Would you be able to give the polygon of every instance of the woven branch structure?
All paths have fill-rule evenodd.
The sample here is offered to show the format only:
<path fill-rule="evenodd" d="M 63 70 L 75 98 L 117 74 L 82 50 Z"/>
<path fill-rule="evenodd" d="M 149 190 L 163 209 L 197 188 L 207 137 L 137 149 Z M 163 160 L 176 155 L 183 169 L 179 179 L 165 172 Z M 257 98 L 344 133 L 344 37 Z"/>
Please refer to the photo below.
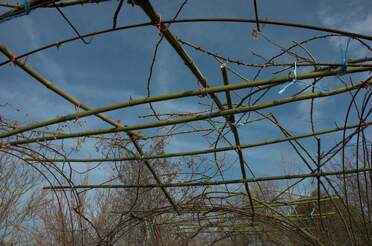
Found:
<path fill-rule="evenodd" d="M 130 198 L 124 200 L 109 211 L 111 216 L 128 216 L 130 222 L 121 223 L 112 231 L 130 233 L 137 223 L 144 223 L 149 232 L 167 231 L 176 238 L 211 238 L 203 234 L 213 234 L 213 240 L 223 240 L 237 235 L 281 245 L 290 242 L 294 245 L 328 245 L 341 232 L 349 245 L 367 245 L 372 243 L 371 197 L 372 185 L 372 147 L 370 139 L 372 80 L 371 45 L 372 37 L 366 34 L 313 25 L 264 19 L 259 18 L 260 3 L 254 1 L 256 19 L 226 18 L 175 18 L 188 1 L 185 1 L 174 19 L 164 19 L 150 0 L 115 1 L 105 0 L 33 0 L 23 4 L 5 3 L 0 4 L 6 11 L 0 13 L 0 24 L 14 22 L 26 15 L 41 14 L 50 9 L 57 8 L 75 32 L 74 36 L 53 42 L 33 50 L 17 55 L 4 43 L 0 43 L 0 51 L 5 59 L 0 61 L 0 68 L 13 64 L 20 73 L 25 73 L 56 96 L 76 107 L 75 112 L 21 125 L 15 125 L 0 118 L 4 127 L 0 131 L 0 150 L 2 154 L 15 156 L 24 163 L 38 170 L 49 170 L 41 171 L 49 183 L 43 188 L 48 192 L 67 192 L 79 196 L 81 192 L 96 191 L 103 189 L 115 190 L 124 197 L 137 194 L 136 202 L 130 205 Z M 66 91 L 29 64 L 26 58 L 57 48 L 63 52 L 63 45 L 72 45 L 82 41 L 90 49 L 89 38 L 103 38 L 109 34 L 141 29 L 145 31 L 156 29 L 160 42 L 167 42 L 174 55 L 184 63 L 183 67 L 194 80 L 166 81 L 175 85 L 181 82 L 191 86 L 195 80 L 199 83 L 188 90 L 173 90 L 169 93 L 152 95 L 149 89 L 147 96 L 135 97 L 98 107 L 91 106 L 73 95 L 75 91 Z M 243 25 L 253 27 L 252 37 L 260 44 L 269 43 L 280 50 L 269 59 L 254 54 L 265 62 L 247 62 L 240 58 L 223 56 L 206 45 L 195 44 L 174 33 L 172 29 L 191 25 Z M 82 8 L 94 5 L 98 8 L 113 2 L 118 5 L 113 19 L 114 27 L 81 34 L 61 11 L 78 6 Z M 312 42 L 326 42 L 331 38 L 352 40 L 366 50 L 368 55 L 345 60 L 337 63 L 314 58 L 309 47 Z M 303 171 L 274 175 L 269 172 L 256 176 L 254 170 L 259 163 L 253 163 L 251 153 L 257 149 L 264 150 L 258 160 L 268 161 L 279 170 L 284 163 L 272 154 L 285 144 L 297 158 L 295 166 Z M 317 102 L 324 104 L 343 101 L 347 109 L 329 113 L 341 113 L 343 121 L 334 121 L 333 125 L 317 129 Z M 265 36 L 266 28 L 300 30 L 314 36 L 283 47 Z M 170 151 L 166 148 L 153 152 L 156 147 L 183 136 L 191 137 L 195 136 L 209 143 L 208 147 L 189 150 Z M 98 175 L 95 167 L 116 168 L 117 174 L 100 183 L 82 183 L 74 169 L 83 166 Z M 205 107 L 198 112 L 187 111 L 157 112 L 157 104 L 191 100 Z M 121 8 L 127 4 L 125 11 L 140 10 L 149 22 L 119 26 L 116 22 Z M 308 118 L 300 122 L 303 127 L 293 126 L 299 122 L 283 123 L 282 117 L 296 106 L 307 104 L 310 108 Z M 96 151 L 97 156 L 85 156 L 76 151 L 72 154 L 63 150 L 64 145 L 77 142 L 84 148 L 84 140 L 106 151 Z M 152 113 L 140 115 L 145 121 L 117 120 L 110 114 L 149 106 Z M 209 81 L 196 57 L 201 57 L 217 68 L 219 81 Z M 107 126 L 98 128 L 65 130 L 62 125 L 72 125 L 92 119 Z M 151 200 L 147 206 L 136 208 L 139 193 Z M 248 136 L 267 136 L 266 131 L 276 132 L 271 139 L 252 141 Z M 352 160 L 347 163 L 345 155 L 351 149 L 354 154 Z M 281 57 L 294 58 L 295 62 L 289 62 Z M 150 85 L 153 64 L 151 66 L 148 89 Z M 311 187 L 306 193 L 301 185 Z M 310 125 L 311 130 L 298 132 Z M 156 61 L 157 44 L 152 63 Z M 154 201 L 149 194 L 157 194 Z"/>

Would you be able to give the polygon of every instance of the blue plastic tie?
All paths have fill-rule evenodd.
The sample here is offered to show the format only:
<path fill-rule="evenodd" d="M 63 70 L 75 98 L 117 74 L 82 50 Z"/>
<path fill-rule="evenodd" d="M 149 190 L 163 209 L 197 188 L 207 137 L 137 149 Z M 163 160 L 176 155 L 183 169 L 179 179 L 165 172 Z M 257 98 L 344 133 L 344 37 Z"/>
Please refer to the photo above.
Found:
<path fill-rule="evenodd" d="M 347 59 L 348 61 L 347 55 L 351 38 L 349 38 L 347 42 L 346 47 L 343 53 L 341 49 L 342 60 L 341 63 L 342 63 L 340 71 L 338 72 L 339 76 L 340 74 L 341 76 L 346 74 L 347 68 Z"/>
<path fill-rule="evenodd" d="M 293 73 L 294 77 L 292 81 L 288 84 L 283 87 L 278 93 L 281 94 L 286 91 L 286 89 L 290 87 L 292 85 L 297 81 L 297 65 L 295 61 L 294 66 Z"/>
<path fill-rule="evenodd" d="M 5 22 L 21 16 L 28 15 L 30 12 L 31 11 L 29 2 L 28 0 L 24 0 L 24 13 L 21 13 L 17 15 L 13 16 L 6 17 L 1 20 L 0 19 L 0 23 L 4 23 Z"/>
<path fill-rule="evenodd" d="M 25 13 L 27 16 L 30 12 L 30 5 L 28 0 L 24 0 L 24 7 Z"/>

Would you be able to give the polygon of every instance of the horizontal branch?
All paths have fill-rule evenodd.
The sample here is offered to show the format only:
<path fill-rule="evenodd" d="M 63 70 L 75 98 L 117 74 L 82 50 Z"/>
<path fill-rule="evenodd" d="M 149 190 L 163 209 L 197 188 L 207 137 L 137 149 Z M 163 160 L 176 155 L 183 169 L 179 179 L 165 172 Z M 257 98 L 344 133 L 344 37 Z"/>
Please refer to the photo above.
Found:
<path fill-rule="evenodd" d="M 48 5 L 44 7 L 49 8 L 51 8 L 56 6 L 61 8 L 66 7 L 70 7 L 76 5 L 93 4 L 100 4 L 98 3 L 113 1 L 111 0 L 65 0 L 67 1 L 63 1 L 56 3 L 55 2 L 55 6 L 53 5 Z"/>
<path fill-rule="evenodd" d="M 205 120 L 222 116 L 244 113 L 278 106 L 299 101 L 331 96 L 343 93 L 357 89 L 363 86 L 372 84 L 372 78 L 367 81 L 349 86 L 343 87 L 326 92 L 322 92 L 310 93 L 302 95 L 288 97 L 283 99 L 271 101 L 266 103 L 252 106 L 242 106 L 237 108 L 224 110 L 223 111 L 215 112 L 209 114 L 195 115 L 153 122 L 128 126 L 112 128 L 101 129 L 76 133 L 60 134 L 50 136 L 26 139 L 4 143 L 0 143 L 0 147 L 12 146 L 20 144 L 25 144 L 55 140 L 73 138 L 95 135 L 119 132 L 126 132 L 136 130 L 154 128 L 190 122 Z"/>
<path fill-rule="evenodd" d="M 163 154 L 149 156 L 137 157 L 129 157 L 107 158 L 88 158 L 54 159 L 41 159 L 37 158 L 33 159 L 27 159 L 28 161 L 49 162 L 80 162 L 84 163 L 95 162 L 105 162 L 122 161 L 143 160 L 160 159 L 164 158 L 177 157 L 190 156 L 221 152 L 232 151 L 236 149 L 236 146 L 230 146 L 228 147 L 212 148 L 186 152 L 167 153 Z M 332 133 L 345 130 L 359 127 L 360 125 L 358 122 L 357 124 L 349 125 L 345 127 L 337 127 L 320 131 L 315 132 L 311 132 L 300 135 L 282 138 L 278 138 L 266 141 L 250 144 L 245 144 L 239 145 L 241 149 L 251 148 L 263 146 L 285 142 L 295 140 L 316 136 L 318 136 Z M 362 124 L 363 127 L 367 127 L 372 124 L 372 121 L 369 121 Z"/>
<path fill-rule="evenodd" d="M 364 172 L 368 172 L 372 171 L 372 168 L 363 168 L 363 169 L 339 170 L 341 171 L 331 172 L 308 173 L 306 174 L 284 175 L 278 176 L 271 176 L 243 179 L 212 181 L 185 182 L 174 183 L 160 184 L 150 184 L 142 185 L 122 184 L 114 185 L 116 184 L 94 185 L 86 185 L 64 186 L 52 186 L 44 187 L 43 189 L 61 190 L 68 189 L 92 189 L 121 188 L 125 189 L 138 188 L 149 188 L 162 187 L 166 188 L 175 187 L 186 187 L 209 186 L 213 186 L 233 184 L 237 184 L 252 183 L 264 181 L 268 181 L 287 180 L 294 179 L 307 178 L 314 177 L 335 176 L 343 174 L 355 174 Z"/>
<path fill-rule="evenodd" d="M 65 1 L 55 0 L 34 0 L 32 1 L 26 0 L 29 1 L 29 10 L 27 10 L 26 6 L 23 4 L 1 4 L 1 6 L 12 8 L 12 10 L 10 10 L 4 13 L 0 14 L 0 23 L 14 18 L 19 17 L 25 14 L 28 14 L 27 11 L 35 10 L 38 8 L 48 8 L 63 7 L 67 7 L 76 5 L 91 4 L 97 4 L 101 2 L 107 2 L 112 0 L 69 0 Z"/>
<path fill-rule="evenodd" d="M 28 11 L 27 9 L 27 7 L 23 4 L 24 5 L 19 5 L 19 8 L 13 9 L 4 13 L 0 14 L 0 23 L 2 23 L 3 22 L 24 14 L 29 14 L 25 12 L 33 10 L 37 8 L 58 2 L 60 0 L 32 0 L 34 1 L 30 1 L 29 3 Z"/>
<path fill-rule="evenodd" d="M 253 87 L 277 84 L 279 84 L 291 81 L 293 78 L 288 75 L 288 76 L 269 79 L 236 83 L 222 86 L 216 86 L 200 89 L 191 90 L 171 93 L 163 95 L 146 97 L 135 99 L 130 99 L 130 100 L 93 109 L 57 117 L 41 122 L 31 124 L 6 132 L 0 134 L 0 138 L 10 137 L 10 136 L 38 128 L 77 119 L 99 114 L 105 112 L 121 109 L 129 107 L 168 100 L 177 99 L 194 96 L 205 95 L 209 93 L 216 93 L 248 88 Z M 322 71 L 299 74 L 297 77 L 298 80 L 304 80 L 313 78 L 328 77 L 337 75 L 338 71 L 336 70 L 330 70 L 328 71 Z M 354 68 L 349 68 L 346 73 L 349 74 L 368 71 L 372 68 L 360 67 L 356 67 Z"/>
<path fill-rule="evenodd" d="M 271 207 L 283 207 L 290 206 L 305 205 L 314 204 L 318 201 L 318 197 L 310 197 L 306 198 L 275 202 L 269 203 L 265 203 Z M 156 213 L 174 213 L 174 211 L 171 207 L 167 207 L 159 208 L 151 210 L 135 210 L 137 209 L 128 210 L 119 206 L 114 208 L 111 212 L 112 213 L 149 213 L 147 214 Z M 199 205 L 195 206 L 192 204 L 178 204 L 181 209 L 182 213 L 201 213 L 210 211 L 214 209 L 214 205 Z M 332 200 L 337 200 L 340 198 L 336 196 L 321 196 L 319 202 L 324 202 Z M 254 202 L 256 209 L 267 208 L 261 203 Z M 248 209 L 248 206 L 243 206 L 238 209 Z"/>
<path fill-rule="evenodd" d="M 264 19 L 266 20 L 259 20 L 260 23 L 268 25 L 281 26 L 311 30 L 342 35 L 350 37 L 359 38 L 372 41 L 372 36 L 344 31 L 336 29 L 322 27 L 320 26 L 309 25 L 279 21 Z M 245 19 L 223 18 L 199 18 L 197 19 L 189 19 L 167 20 L 162 21 L 163 24 L 167 24 L 194 23 L 246 23 L 255 24 L 257 20 L 251 19 Z M 92 37 L 112 32 L 151 26 L 155 24 L 152 22 L 148 22 L 144 23 L 141 23 L 117 27 L 118 28 L 109 28 L 81 35 L 82 38 Z M 60 45 L 75 41 L 81 38 L 75 36 L 69 38 L 48 44 L 44 46 L 31 51 L 25 53 L 16 57 L 16 59 L 20 59 L 25 57 L 53 47 L 59 47 Z M 4 65 L 12 61 L 9 59 L 3 62 L 0 62 L 0 66 Z M 6 16 L 0 16 L 0 20 Z M 11 15 L 7 14 L 7 17 Z"/>

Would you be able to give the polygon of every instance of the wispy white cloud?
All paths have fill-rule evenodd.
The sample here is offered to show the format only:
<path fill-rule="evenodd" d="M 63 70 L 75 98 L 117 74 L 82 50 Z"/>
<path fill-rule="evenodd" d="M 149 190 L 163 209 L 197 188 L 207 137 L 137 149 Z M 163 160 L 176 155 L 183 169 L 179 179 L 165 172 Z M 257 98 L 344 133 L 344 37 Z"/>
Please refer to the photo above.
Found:
<path fill-rule="evenodd" d="M 172 63 L 170 57 L 170 50 L 168 49 L 161 49 L 161 46 L 157 55 L 156 74 L 155 72 L 154 81 L 158 84 L 153 87 L 157 93 L 163 94 L 168 93 L 171 85 L 170 83 L 173 78 L 171 71 L 173 70 L 168 68 L 172 67 Z"/>
<path fill-rule="evenodd" d="M 366 6 L 358 1 L 337 1 L 337 2 L 325 0 L 321 2 L 318 12 L 318 16 L 321 22 L 324 26 L 336 28 L 347 31 L 351 32 L 360 33 L 366 35 L 372 34 L 372 14 L 370 11 L 366 11 Z M 345 48 L 346 44 L 346 38 L 335 37 L 330 39 L 332 46 L 338 51 Z M 355 55 L 360 56 L 366 55 L 367 50 L 363 48 L 355 42 L 350 44 L 350 48 L 349 51 Z"/>
<path fill-rule="evenodd" d="M 352 31 L 364 34 L 372 34 L 372 13 L 369 13 L 366 17 L 358 20 L 358 19 L 350 23 L 350 30 L 352 30 Z"/>
<path fill-rule="evenodd" d="M 65 78 L 63 70 L 61 69 L 61 65 L 59 64 L 45 52 L 41 52 L 36 56 L 31 58 L 36 59 L 41 65 L 42 71 L 45 71 L 48 75 L 52 75 L 54 80 L 56 80 L 62 83 L 65 83 Z M 27 37 L 29 47 L 34 49 L 40 47 L 43 43 L 40 38 L 40 34 L 37 28 L 35 28 L 36 24 L 32 19 L 20 19 L 21 23 L 20 27 L 22 28 Z"/>
<path fill-rule="evenodd" d="M 56 115 L 66 111 L 66 105 L 65 105 L 48 100 L 49 98 L 46 96 L 40 96 L 40 94 L 35 94 L 27 92 L 20 90 L 15 91 L 7 90 L 0 90 L 0 97 L 2 103 L 9 102 L 16 108 L 20 110 L 18 115 L 14 110 L 10 110 L 6 116 L 11 117 L 15 120 L 17 119 L 21 122 L 26 122 L 38 120 L 45 120 Z M 20 100 L 14 101 L 15 98 L 21 99 Z M 16 80 L 15 83 L 19 83 Z M 5 114 L 4 110 L 2 113 Z"/>

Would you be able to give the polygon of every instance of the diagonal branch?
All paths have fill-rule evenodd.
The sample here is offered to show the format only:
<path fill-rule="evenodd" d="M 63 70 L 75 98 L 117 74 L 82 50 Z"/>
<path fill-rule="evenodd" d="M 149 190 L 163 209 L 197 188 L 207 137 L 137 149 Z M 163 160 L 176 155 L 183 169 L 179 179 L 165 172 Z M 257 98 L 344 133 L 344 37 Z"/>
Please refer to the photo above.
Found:
<path fill-rule="evenodd" d="M 16 60 L 13 62 L 24 71 L 34 78 L 49 89 L 65 99 L 74 105 L 81 108 L 85 110 L 92 110 L 92 108 L 86 104 L 82 103 L 76 98 L 70 95 L 66 92 L 48 80 L 43 77 L 30 67 L 20 61 Z M 127 134 L 131 141 L 134 145 L 139 155 L 143 157 L 144 153 L 140 145 L 136 139 L 138 138 L 137 134 L 131 131 L 126 131 Z M 126 126 L 116 121 L 105 115 L 101 114 L 96 114 L 97 117 L 108 123 L 116 128 L 121 128 Z M 161 181 L 155 170 L 147 160 L 143 161 L 149 170 L 157 183 L 161 185 Z M 178 209 L 176 204 L 173 200 L 171 196 L 166 189 L 162 186 L 162 190 L 168 200 L 174 208 L 177 213 Z M 9 58 L 12 58 L 12 52 L 8 50 L 4 45 L 0 45 L 0 51 Z"/>

